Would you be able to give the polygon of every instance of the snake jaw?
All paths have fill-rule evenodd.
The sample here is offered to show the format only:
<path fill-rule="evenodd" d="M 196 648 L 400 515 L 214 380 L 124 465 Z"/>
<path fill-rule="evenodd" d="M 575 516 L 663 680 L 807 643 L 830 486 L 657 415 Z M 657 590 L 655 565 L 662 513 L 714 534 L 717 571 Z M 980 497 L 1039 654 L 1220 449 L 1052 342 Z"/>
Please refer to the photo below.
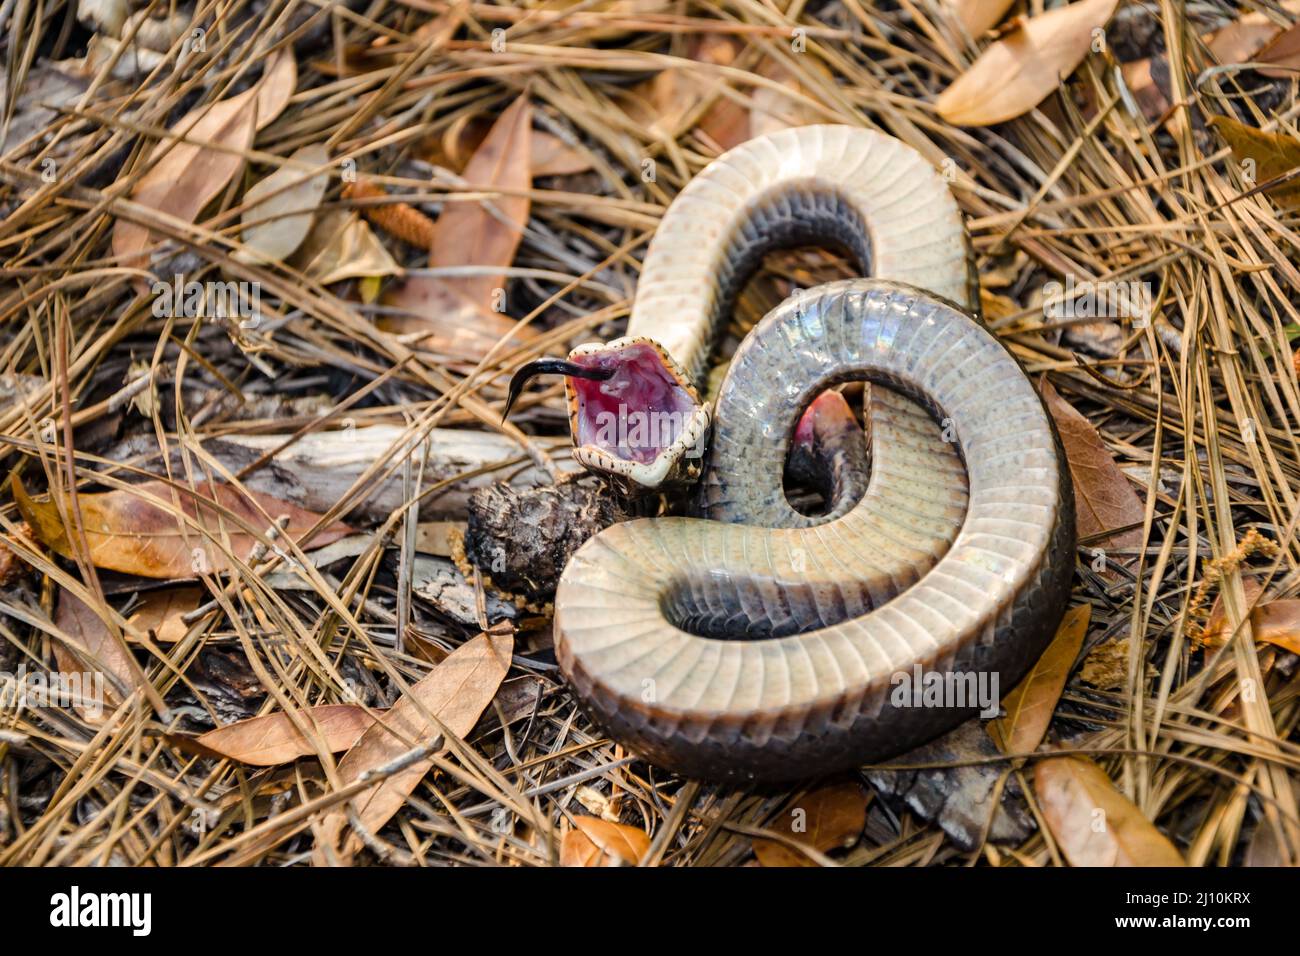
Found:
<path fill-rule="evenodd" d="M 682 369 L 658 343 L 645 337 L 625 337 L 606 344 L 596 343 L 576 347 L 569 355 L 569 362 L 593 371 L 613 371 L 609 377 L 598 382 L 589 377 L 567 376 L 566 387 L 575 460 L 587 468 L 602 474 L 626 495 L 643 495 L 694 482 L 701 473 L 702 453 L 711 423 L 711 413 Z"/>

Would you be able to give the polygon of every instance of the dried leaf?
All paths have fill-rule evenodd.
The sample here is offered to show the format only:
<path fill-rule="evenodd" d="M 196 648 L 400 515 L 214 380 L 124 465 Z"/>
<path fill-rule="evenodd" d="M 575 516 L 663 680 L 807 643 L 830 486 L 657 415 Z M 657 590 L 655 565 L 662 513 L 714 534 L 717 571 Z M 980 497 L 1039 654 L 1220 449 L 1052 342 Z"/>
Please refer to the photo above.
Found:
<path fill-rule="evenodd" d="M 605 867 L 638 864 L 650 847 L 650 837 L 640 829 L 594 817 L 579 816 L 574 818 L 576 829 L 567 832 L 561 846 L 561 865 L 567 867 Z"/>
<path fill-rule="evenodd" d="M 286 535 L 297 540 L 316 523 L 320 515 L 256 492 L 242 492 L 229 485 L 200 482 L 193 491 L 177 489 L 161 481 L 149 481 L 126 489 L 77 496 L 91 562 L 98 567 L 151 578 L 184 578 L 231 569 L 222 541 L 238 561 L 246 561 L 258 540 L 222 512 L 227 512 L 263 534 L 277 517 L 288 515 Z M 39 540 L 63 557 L 73 557 L 76 533 L 65 527 L 57 504 L 48 498 L 39 501 L 29 497 L 19 478 L 13 477 L 14 501 Z M 337 521 L 318 532 L 311 541 L 319 547 L 352 532 L 348 526 Z"/>
<path fill-rule="evenodd" d="M 429 163 L 460 173 L 469 159 L 491 130 L 492 122 L 489 117 L 467 114 L 459 122 L 453 123 L 442 137 L 431 137 L 415 145 L 420 156 Z M 531 130 L 531 173 L 534 178 L 545 176 L 570 175 L 586 171 L 592 167 L 592 160 L 584 152 L 569 146 L 557 136 L 538 130 Z"/>
<path fill-rule="evenodd" d="M 1250 13 L 1201 38 L 1220 65 L 1251 62 L 1281 31 L 1281 27 L 1262 13 Z"/>
<path fill-rule="evenodd" d="M 131 194 L 132 201 L 186 222 L 194 222 L 203 209 L 220 194 L 244 163 L 243 153 L 251 147 L 256 131 L 271 122 L 286 105 L 296 79 L 296 65 L 287 49 L 268 65 L 262 79 L 243 93 L 199 108 L 187 114 L 174 126 L 174 133 L 186 141 L 165 139 L 152 150 L 149 169 L 137 182 Z M 144 252 L 158 239 L 149 228 L 126 219 L 118 219 L 114 225 L 112 247 L 114 255 L 141 266 L 147 262 Z"/>
<path fill-rule="evenodd" d="M 1090 620 L 1091 604 L 1082 604 L 1069 609 L 1062 620 L 1051 643 L 1018 685 L 1002 699 L 1006 715 L 992 722 L 989 727 L 990 734 L 1004 753 L 1028 753 L 1036 749 L 1042 741 L 1070 672 L 1081 648 Z"/>
<path fill-rule="evenodd" d="M 1185 866 L 1184 861 L 1175 846 L 1143 815 L 1139 809 L 1116 789 L 1102 769 L 1088 759 L 1069 756 L 1051 758 L 1037 763 L 1034 775 L 1034 789 L 1047 825 L 1068 862 L 1073 866 Z"/>
<path fill-rule="evenodd" d="M 1080 538 L 1087 538 L 1130 525 L 1142 525 L 1145 514 L 1144 504 L 1089 421 L 1060 396 L 1047 380 L 1043 378 L 1040 389 L 1043 400 L 1057 427 L 1068 462 L 1074 486 L 1077 529 Z M 1141 528 L 1136 528 L 1110 535 L 1098 543 L 1117 548 L 1139 547 L 1142 540 Z"/>
<path fill-rule="evenodd" d="M 431 270 L 462 267 L 507 267 L 512 264 L 531 210 L 529 198 L 506 193 L 531 189 L 531 102 L 522 94 L 498 119 L 465 168 L 463 175 L 467 190 L 489 192 L 507 190 L 484 201 L 447 201 L 436 225 L 428 265 Z M 385 296 L 385 303 L 414 317 L 405 321 L 381 323 L 389 331 L 412 332 L 421 324 L 440 323 L 443 327 L 502 319 L 499 309 L 507 280 L 503 273 L 449 277 L 415 276 Z"/>
<path fill-rule="evenodd" d="M 172 644 L 184 638 L 191 626 L 183 620 L 183 616 L 197 608 L 204 601 L 206 592 L 199 587 L 179 587 L 149 592 L 144 595 L 141 603 L 126 621 L 129 625 L 142 633 L 148 633 L 153 641 L 160 644 Z"/>
<path fill-rule="evenodd" d="M 1080 0 L 1028 20 L 988 47 L 972 65 L 938 97 L 935 105 L 940 116 L 954 125 L 984 126 L 1012 119 L 1032 109 L 1069 77 L 1088 54 L 1094 41 L 1094 31 L 1103 27 L 1115 9 L 1118 0 Z"/>
<path fill-rule="evenodd" d="M 510 665 L 514 640 L 508 633 L 482 633 L 453 652 L 393 705 L 382 721 L 376 722 L 342 758 L 336 771 L 341 785 L 346 785 L 435 738 L 444 728 L 460 738 L 468 734 L 496 693 Z M 361 822 L 372 833 L 376 833 L 403 804 L 433 764 L 426 758 L 398 771 L 352 800 Z M 322 844 L 336 848 L 347 820 L 344 810 L 333 810 L 321 824 Z M 342 858 L 348 859 L 362 846 L 359 838 L 353 833 L 342 850 Z M 425 712 L 434 715 L 441 727 L 426 719 Z M 315 862 L 326 862 L 326 856 L 319 850 Z"/>
<path fill-rule="evenodd" d="M 118 688 L 129 691 L 139 685 L 138 672 L 120 642 L 115 639 L 108 626 L 93 609 L 71 592 L 60 589 L 54 620 L 59 630 L 77 642 L 85 652 L 59 641 L 54 644 L 54 654 L 60 675 L 69 681 L 78 678 L 74 685 L 82 688 L 83 703 L 73 705 L 83 717 L 89 719 L 98 717 L 104 706 L 115 707 L 123 700 Z M 92 699 L 82 674 L 104 674 L 104 701 Z"/>
<path fill-rule="evenodd" d="M 841 783 L 823 787 L 802 796 L 776 819 L 771 829 L 822 852 L 852 845 L 860 837 L 866 821 L 867 795 L 857 783 Z M 763 867 L 808 867 L 817 865 L 805 855 L 777 841 L 757 838 L 753 842 L 754 853 Z"/>
<path fill-rule="evenodd" d="M 1260 68 L 1259 72 L 1265 76 L 1283 78 L 1293 76 L 1300 67 L 1300 22 L 1274 36 L 1252 56 L 1255 62 L 1271 64 L 1276 68 Z"/>
<path fill-rule="evenodd" d="M 533 130 L 531 134 L 532 143 L 531 154 L 531 177 L 571 175 L 583 172 L 592 168 L 592 161 L 585 153 L 570 146 L 556 136 L 540 131 Z"/>
<path fill-rule="evenodd" d="M 977 39 L 999 23 L 1016 0 L 948 0 L 948 4 L 971 37 Z"/>
<path fill-rule="evenodd" d="M 278 712 L 235 722 L 208 732 L 195 739 L 198 745 L 223 757 L 254 766 L 274 766 L 318 754 L 318 749 L 310 738 L 302 733 L 286 713 Z M 374 712 L 353 704 L 317 705 L 302 711 L 299 716 L 300 722 L 315 727 L 317 738 L 330 753 L 349 750 L 375 722 Z"/>
<path fill-rule="evenodd" d="M 1254 605 L 1251 615 L 1251 630 L 1254 641 L 1268 643 L 1293 653 L 1300 654 L 1300 599 L 1261 600 L 1262 586 L 1252 578 L 1244 578 L 1242 584 L 1247 606 Z M 1229 636 L 1222 598 L 1218 595 L 1213 605 L 1205 628 L 1201 636 L 1201 644 L 1211 648 L 1222 646 Z"/>
<path fill-rule="evenodd" d="M 329 180 L 328 170 L 309 176 L 300 166 L 321 167 L 329 161 L 328 148 L 322 144 L 313 144 L 295 151 L 290 157 L 290 161 L 249 189 L 244 198 L 246 208 L 241 217 L 243 249 L 236 251 L 235 258 L 241 261 L 266 263 L 283 261 L 302 245 L 311 227 L 314 213 L 324 196 Z"/>
<path fill-rule="evenodd" d="M 1260 185 L 1300 167 L 1300 142 L 1290 135 L 1266 132 L 1247 125 L 1227 116 L 1210 117 L 1210 122 L 1223 138 L 1239 163 L 1247 163 L 1253 166 L 1253 184 Z M 1300 177 L 1266 190 L 1267 194 L 1285 208 L 1300 208 Z"/>
<path fill-rule="evenodd" d="M 354 211 L 334 209 L 319 216 L 303 244 L 292 257 L 291 264 L 305 275 L 324 285 L 349 279 L 397 275 L 401 269 L 364 220 Z"/>

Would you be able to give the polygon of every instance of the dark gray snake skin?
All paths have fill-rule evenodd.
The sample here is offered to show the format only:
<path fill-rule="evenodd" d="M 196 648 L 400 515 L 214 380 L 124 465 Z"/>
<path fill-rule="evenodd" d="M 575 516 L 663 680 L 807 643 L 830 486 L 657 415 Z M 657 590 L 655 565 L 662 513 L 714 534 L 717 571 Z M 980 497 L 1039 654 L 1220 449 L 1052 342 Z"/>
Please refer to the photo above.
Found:
<path fill-rule="evenodd" d="M 763 319 L 739 347 L 719 394 L 695 518 L 640 519 L 612 526 L 586 543 L 567 565 L 556 597 L 556 652 L 563 673 L 607 733 L 652 761 L 692 778 L 792 780 L 887 758 L 952 728 L 975 708 L 898 706 L 890 700 L 896 674 L 997 674 L 1005 694 L 1050 641 L 1068 600 L 1074 550 L 1073 495 L 1055 429 L 1030 381 L 1000 342 L 953 302 L 896 280 L 864 279 L 829 283 L 788 300 Z M 803 516 L 786 499 L 781 479 L 795 424 L 808 404 L 827 387 L 862 378 L 876 384 L 868 400 L 872 472 L 861 500 L 833 500 L 827 516 Z M 808 222 L 839 214 L 844 196 L 826 201 L 836 184 L 810 181 L 796 170 L 762 185 L 763 196 L 737 205 L 747 235 L 806 237 Z M 724 283 L 709 290 L 710 313 L 732 301 L 748 270 L 729 261 Z M 872 246 L 841 233 L 832 237 L 869 260 Z M 747 264 L 756 260 L 754 242 L 727 241 L 723 252 L 743 248 Z M 949 270 L 940 284 L 961 289 Z"/>

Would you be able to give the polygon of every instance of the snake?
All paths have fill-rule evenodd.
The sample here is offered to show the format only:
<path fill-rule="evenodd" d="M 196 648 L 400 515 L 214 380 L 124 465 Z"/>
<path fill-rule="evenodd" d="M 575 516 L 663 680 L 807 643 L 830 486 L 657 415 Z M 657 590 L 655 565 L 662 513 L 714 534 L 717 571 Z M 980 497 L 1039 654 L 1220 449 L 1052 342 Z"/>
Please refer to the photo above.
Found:
<path fill-rule="evenodd" d="M 903 753 L 967 720 L 979 707 L 963 690 L 982 677 L 1008 691 L 1041 655 L 1063 616 L 1073 574 L 1075 538 L 1073 490 L 1054 423 L 1016 358 L 978 320 L 978 277 L 962 214 L 943 176 L 919 152 L 895 138 L 864 128 L 818 124 L 757 137 L 723 154 L 691 179 L 669 206 L 647 250 L 625 337 L 577 346 L 565 359 L 541 358 L 521 368 L 511 383 L 511 400 L 532 374 L 563 373 L 576 459 L 628 494 L 688 488 L 691 513 L 625 520 L 596 533 L 573 554 L 560 577 L 554 603 L 555 654 L 561 672 L 602 732 L 653 763 L 690 778 L 731 781 L 789 781 L 856 767 Z M 737 347 L 713 402 L 701 398 L 707 364 L 740 292 L 770 250 L 816 244 L 850 256 L 862 276 L 797 291 L 760 320 Z M 863 469 L 841 455 L 821 514 L 795 508 L 782 476 L 794 450 L 836 431 L 835 386 L 865 380 Z M 909 680 L 940 680 L 953 693 L 926 703 Z"/>

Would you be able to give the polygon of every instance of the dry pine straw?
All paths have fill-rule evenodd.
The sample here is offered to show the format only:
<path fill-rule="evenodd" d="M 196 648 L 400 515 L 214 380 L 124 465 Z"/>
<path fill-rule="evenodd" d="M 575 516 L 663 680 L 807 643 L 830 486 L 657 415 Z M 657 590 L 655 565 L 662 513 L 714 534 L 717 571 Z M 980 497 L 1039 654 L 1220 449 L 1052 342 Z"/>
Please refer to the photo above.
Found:
<path fill-rule="evenodd" d="M 717 152 L 728 130 L 784 107 L 794 118 L 882 128 L 951 170 L 979 257 L 988 320 L 1034 377 L 1046 372 L 1061 395 L 1092 422 L 1144 502 L 1142 519 L 1102 574 L 1082 564 L 1072 602 L 1093 605 L 1088 647 L 1126 638 L 1128 675 L 1110 691 L 1069 680 L 1047 739 L 1091 756 L 1191 864 L 1240 862 L 1270 846 L 1294 859 L 1300 847 L 1292 787 L 1299 767 L 1294 661 L 1241 637 L 1205 656 L 1190 641 L 1212 588 L 1222 588 L 1231 622 L 1242 621 L 1240 572 L 1264 574 L 1274 596 L 1296 592 L 1300 398 L 1290 356 L 1300 260 L 1291 212 L 1253 193 L 1202 118 L 1231 111 L 1250 124 L 1289 127 L 1299 111 L 1294 84 L 1232 72 L 1204 73 L 1205 54 L 1192 39 L 1222 21 L 1188 23 L 1184 4 L 1159 3 L 1174 99 L 1189 106 L 1151 122 L 1126 110 L 1108 58 L 1151 54 L 1150 30 L 1113 24 L 1111 45 L 1033 112 L 991 129 L 951 128 L 927 106 L 976 50 L 929 3 L 888 10 L 848 1 L 781 13 L 755 0 L 666 5 L 654 15 L 593 10 L 562 16 L 478 3 L 441 19 L 402 4 L 343 14 L 300 61 L 294 100 L 255 140 L 257 162 L 321 141 L 370 176 L 346 192 L 333 180 L 325 203 L 362 208 L 401 264 L 421 266 L 439 201 L 461 187 L 416 161 L 467 116 L 496 116 L 526 88 L 539 129 L 592 158 L 588 172 L 535 180 L 509 308 L 542 334 L 468 358 L 379 333 L 348 282 L 321 288 L 282 266 L 248 267 L 226 254 L 237 213 L 204 228 L 157 222 L 190 276 L 261 281 L 266 305 L 291 320 L 253 332 L 156 320 L 109 255 L 114 214 L 145 163 L 118 179 L 88 174 L 130 158 L 202 91 L 222 89 L 273 30 L 268 19 L 213 35 L 220 52 L 142 82 L 102 79 L 89 96 L 41 124 L 54 136 L 5 146 L 0 372 L 38 376 L 37 415 L 6 402 L 0 425 L 28 482 L 86 486 L 109 434 L 165 435 L 195 474 L 207 467 L 201 443 L 223 433 L 319 428 L 333 404 L 382 377 L 369 401 L 347 411 L 357 425 L 494 427 L 508 374 L 521 362 L 579 338 L 612 333 L 633 289 L 645 241 L 674 193 Z M 298 591 L 270 592 L 246 569 L 196 630 L 174 645 L 133 648 L 149 687 L 105 725 L 71 711 L 6 710 L 0 717 L 0 863 L 292 863 L 310 860 L 322 812 L 339 804 L 330 761 L 258 770 L 185 750 L 159 706 L 163 697 L 224 717 L 349 700 L 383 706 L 474 633 L 411 597 L 412 569 L 404 510 L 393 511 L 376 546 Z M 691 785 L 633 760 L 599 735 L 543 664 L 549 624 L 541 613 L 522 621 L 508 682 L 476 731 L 441 757 L 389 824 L 366 837 L 361 860 L 437 864 L 552 864 L 574 817 L 604 814 L 648 834 L 647 860 L 670 865 L 740 865 L 801 794 Z M 1043 865 L 1063 858 L 1040 827 L 1021 844 L 963 850 L 901 804 L 875 800 L 841 863 Z M 92 607 L 123 607 L 88 570 L 14 544 L 42 573 L 1 593 L 4 665 L 48 666 L 52 641 L 42 623 L 56 588 L 83 582 Z M 1142 279 L 1156 290 L 1156 320 L 1143 327 L 1045 319 L 1039 300 L 1046 282 Z M 5 44 L 6 69 L 22 91 L 45 56 L 69 56 L 62 3 L 19 8 Z M 825 257 L 776 257 L 737 308 L 742 330 L 788 292 L 844 273 Z M 522 416 L 530 432 L 562 434 L 561 398 L 551 391 Z M 76 459 L 39 438 L 40 419 L 77 415 Z M 102 400 L 144 372 L 156 382 L 151 401 L 124 411 Z M 392 473 L 420 488 L 393 448 L 366 481 Z M 39 181 L 43 150 L 58 156 L 56 183 Z M 281 21 L 301 23 L 307 5 L 290 0 Z M 793 23 L 809 27 L 804 52 L 791 49 Z M 239 1 L 221 13 L 232 28 L 249 10 Z M 216 199 L 222 211 L 239 207 L 234 186 Z M 18 515 L 8 500 L 0 516 L 12 535 Z M 492 51 L 496 28 L 507 28 L 505 50 Z"/>

